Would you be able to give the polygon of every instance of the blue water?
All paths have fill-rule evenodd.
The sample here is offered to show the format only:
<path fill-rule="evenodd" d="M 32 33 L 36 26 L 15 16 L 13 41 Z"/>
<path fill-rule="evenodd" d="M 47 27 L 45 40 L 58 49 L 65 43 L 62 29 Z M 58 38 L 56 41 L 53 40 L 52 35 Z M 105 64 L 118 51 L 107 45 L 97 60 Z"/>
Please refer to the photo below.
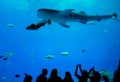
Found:
<path fill-rule="evenodd" d="M 118 19 L 120 19 L 120 4 L 119 6 L 120 1 L 118 0 L 103 0 L 105 1 L 97 0 L 58 0 L 4 0 L 0 0 L 0 56 L 6 57 L 8 58 L 7 60 L 3 60 L 3 58 L 0 58 L 0 82 L 22 82 L 24 78 L 24 72 L 33 76 L 33 82 L 35 82 L 36 77 L 41 73 L 42 68 L 47 68 L 48 70 L 48 74 L 47 76 L 48 78 L 50 73 L 53 68 L 57 68 L 61 77 L 64 78 L 64 72 L 66 71 L 70 71 L 74 80 L 76 81 L 77 80 L 75 76 L 74 77 L 74 72 L 76 64 L 81 64 L 83 69 L 89 70 L 93 65 L 97 71 L 104 69 L 114 73 L 118 65 L 118 61 L 120 58 L 120 22 L 117 21 L 112 19 L 104 20 L 99 22 L 97 21 L 96 20 L 95 25 L 84 25 L 80 23 L 69 22 L 66 24 L 70 25 L 70 28 L 65 28 L 56 23 L 52 22 L 52 24 L 50 25 L 46 25 L 37 30 L 26 30 L 25 28 L 32 23 L 37 23 L 41 20 L 37 15 L 37 9 L 42 8 L 47 8 L 63 10 L 68 9 L 74 9 L 79 12 L 80 11 L 85 11 L 87 15 L 88 14 L 92 15 L 96 15 L 100 14 L 100 15 L 116 13 L 118 14 Z M 51 55 L 55 57 L 52 59 L 46 59 L 46 55 Z M 66 56 L 60 55 L 61 52 L 68 52 L 70 53 Z M 14 77 L 17 73 L 21 76 L 18 78 Z M 8 26 L 10 24 L 14 25 L 12 27 Z M 82 50 L 86 50 L 83 53 Z"/>

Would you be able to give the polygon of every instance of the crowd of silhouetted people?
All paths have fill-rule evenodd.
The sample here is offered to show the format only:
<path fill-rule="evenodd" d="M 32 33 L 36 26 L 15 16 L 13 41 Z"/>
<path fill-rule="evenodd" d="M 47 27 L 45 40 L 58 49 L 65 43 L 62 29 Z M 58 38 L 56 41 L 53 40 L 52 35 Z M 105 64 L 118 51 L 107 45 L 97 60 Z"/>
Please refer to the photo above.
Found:
<path fill-rule="evenodd" d="M 79 65 L 76 65 L 76 68 L 74 73 L 76 77 L 78 80 L 79 81 L 74 81 L 77 82 L 100 82 L 101 81 L 101 77 L 103 81 L 102 82 L 105 81 L 103 82 L 109 82 L 109 78 L 105 75 L 101 76 L 99 72 L 94 69 L 94 67 L 92 67 L 89 71 L 85 70 L 84 71 L 81 67 L 81 64 L 77 64 Z M 58 70 L 57 69 L 53 69 L 50 74 L 50 76 L 48 79 L 46 75 L 47 75 L 48 71 L 45 67 L 43 70 L 42 68 L 42 73 L 36 78 L 36 82 L 74 82 L 73 78 L 72 80 L 72 76 L 69 71 L 66 71 L 65 73 L 65 77 L 62 79 L 58 74 Z M 113 82 L 120 82 L 120 61 L 119 59 L 119 64 L 117 69 L 114 71 Z M 32 82 L 32 76 L 27 74 L 25 74 L 24 82 Z M 79 70 L 81 74 L 78 74 L 78 70 Z M 88 80 L 89 78 L 89 81 Z"/>

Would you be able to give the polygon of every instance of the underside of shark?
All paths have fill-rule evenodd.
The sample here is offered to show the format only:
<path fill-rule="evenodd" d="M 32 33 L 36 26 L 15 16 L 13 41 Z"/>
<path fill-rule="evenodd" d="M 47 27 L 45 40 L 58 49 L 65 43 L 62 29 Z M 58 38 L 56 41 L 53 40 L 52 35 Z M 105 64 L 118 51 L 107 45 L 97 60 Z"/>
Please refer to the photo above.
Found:
<path fill-rule="evenodd" d="M 49 20 L 53 22 L 55 22 L 65 27 L 70 27 L 65 23 L 68 22 L 79 22 L 83 24 L 88 24 L 93 22 L 90 21 L 100 21 L 106 19 L 111 19 L 109 18 L 117 20 L 117 15 L 118 14 L 114 13 L 110 15 L 94 15 L 96 16 L 92 15 L 94 16 L 88 15 L 83 11 L 79 12 L 75 12 L 74 9 L 67 9 L 62 11 L 60 10 L 49 9 L 41 8 L 43 9 L 38 9 L 37 13 L 38 17 L 39 17 L 44 20 Z"/>

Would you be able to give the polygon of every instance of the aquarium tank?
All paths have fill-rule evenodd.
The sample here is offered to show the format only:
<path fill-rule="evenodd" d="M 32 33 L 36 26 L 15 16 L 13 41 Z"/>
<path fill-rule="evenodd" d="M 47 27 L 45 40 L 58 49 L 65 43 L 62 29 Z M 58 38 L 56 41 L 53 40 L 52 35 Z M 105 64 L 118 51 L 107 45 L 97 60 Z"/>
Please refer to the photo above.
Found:
<path fill-rule="evenodd" d="M 58 69 L 58 74 L 62 80 L 65 76 L 65 71 L 69 71 L 71 75 L 74 82 L 79 82 L 75 74 L 76 65 L 80 64 L 82 69 L 89 71 L 92 67 L 101 74 L 107 75 L 110 81 L 112 82 L 113 76 L 114 71 L 117 69 L 120 57 L 120 0 L 103 0 L 105 1 L 97 0 L 0 0 L 0 82 L 23 82 L 25 77 L 25 73 L 32 76 L 32 82 L 36 82 L 36 78 L 42 73 L 42 69 L 45 68 L 48 70 L 47 78 L 49 78 L 51 73 L 52 69 Z M 81 75 L 79 68 L 77 73 Z M 101 82 L 105 82 L 102 79 Z"/>

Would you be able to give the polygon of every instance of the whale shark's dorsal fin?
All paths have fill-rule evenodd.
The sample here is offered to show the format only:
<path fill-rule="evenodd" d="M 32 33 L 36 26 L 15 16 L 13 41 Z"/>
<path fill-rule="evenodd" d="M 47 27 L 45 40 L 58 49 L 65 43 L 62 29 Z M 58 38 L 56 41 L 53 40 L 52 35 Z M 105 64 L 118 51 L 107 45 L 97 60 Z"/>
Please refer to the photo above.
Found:
<path fill-rule="evenodd" d="M 73 11 L 75 10 L 73 9 L 67 9 L 60 12 L 63 14 L 68 14 L 72 12 Z"/>
<path fill-rule="evenodd" d="M 80 11 L 79 14 L 84 16 L 85 15 L 86 15 L 85 11 Z"/>

